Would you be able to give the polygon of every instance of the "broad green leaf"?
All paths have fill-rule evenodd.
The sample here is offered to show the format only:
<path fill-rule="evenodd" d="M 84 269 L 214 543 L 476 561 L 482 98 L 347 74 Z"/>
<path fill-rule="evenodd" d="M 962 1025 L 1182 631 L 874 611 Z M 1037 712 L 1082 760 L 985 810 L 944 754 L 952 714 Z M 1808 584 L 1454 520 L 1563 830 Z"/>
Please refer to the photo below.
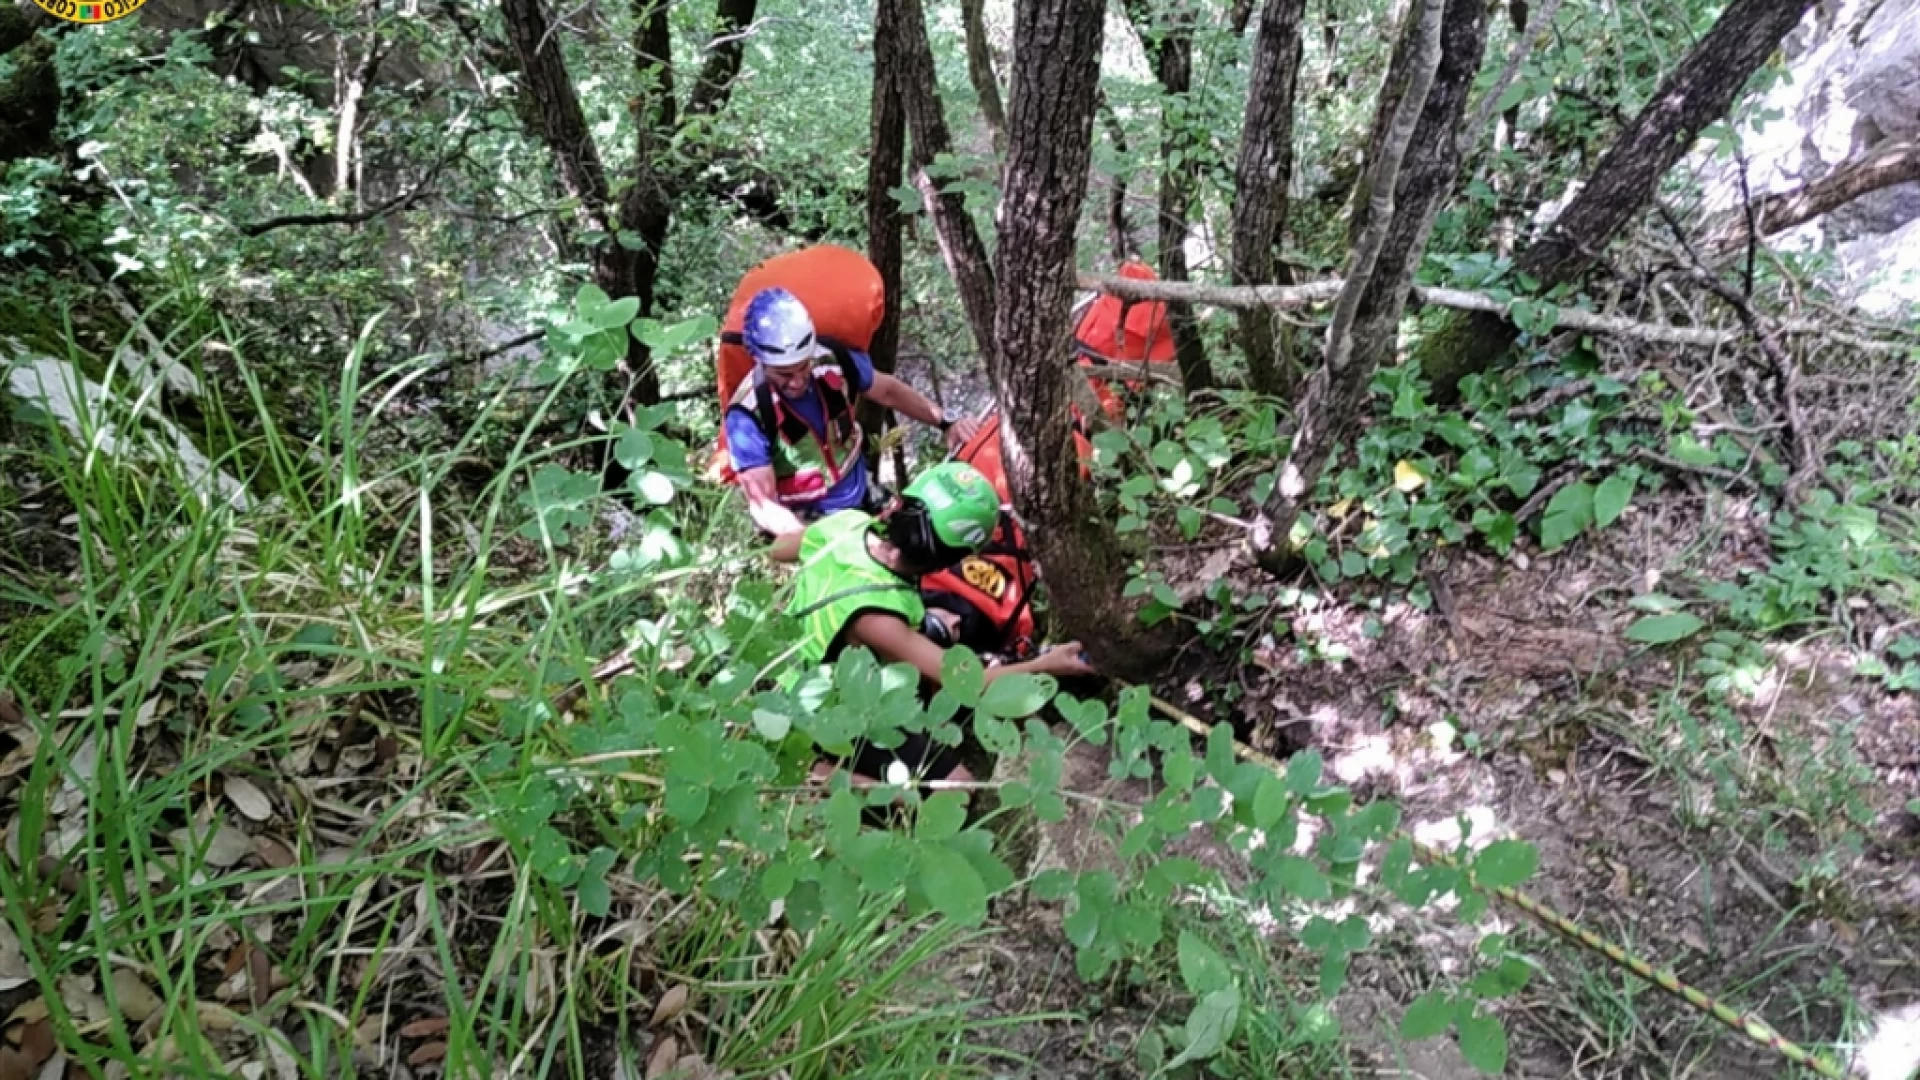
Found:
<path fill-rule="evenodd" d="M 1612 475 L 1599 486 L 1594 495 L 1594 522 L 1596 527 L 1605 528 L 1618 519 L 1630 502 L 1636 488 L 1637 478 L 1632 473 L 1618 472 Z"/>
<path fill-rule="evenodd" d="M 1498 1075 L 1504 1072 L 1508 1057 L 1507 1037 L 1502 1024 L 1495 1015 L 1477 1014 L 1459 1021 L 1459 1043 L 1462 1054 L 1471 1066 L 1488 1075 Z"/>
<path fill-rule="evenodd" d="M 1538 867 L 1538 851 L 1532 844 L 1517 840 L 1505 840 L 1491 844 L 1476 856 L 1473 863 L 1474 878 L 1477 884 L 1492 888 L 1516 886 L 1528 879 Z"/>
<path fill-rule="evenodd" d="M 1343 949 L 1335 949 L 1325 954 L 1321 960 L 1319 992 L 1322 1000 L 1329 1000 L 1338 995 L 1345 983 L 1350 965 L 1350 954 Z"/>
<path fill-rule="evenodd" d="M 636 474 L 634 484 L 638 493 L 652 505 L 660 506 L 671 502 L 674 496 L 674 486 L 670 477 L 658 471 L 650 471 Z"/>
<path fill-rule="evenodd" d="M 1583 481 L 1569 484 L 1562 488 L 1550 499 L 1541 523 L 1541 545 L 1544 550 L 1552 551 L 1578 536 L 1591 525 L 1594 519 L 1594 488 Z"/>
<path fill-rule="evenodd" d="M 1270 773 L 1263 777 L 1256 792 L 1253 804 L 1254 826 L 1263 830 L 1270 829 L 1287 810 L 1290 800 L 1287 784 L 1278 776 Z"/>
<path fill-rule="evenodd" d="M 1010 719 L 1024 718 L 1036 712 L 1053 697 L 1057 689 L 1057 683 L 1051 676 L 1022 673 L 1015 673 L 998 678 L 988 685 L 980 698 L 977 708 L 980 712 L 993 716 Z"/>
<path fill-rule="evenodd" d="M 1034 878 L 1031 887 L 1034 896 L 1042 901 L 1055 902 L 1064 899 L 1073 893 L 1076 879 L 1071 871 L 1055 869 L 1042 872 Z"/>
<path fill-rule="evenodd" d="M 1178 936 L 1177 957 L 1183 983 L 1191 994 L 1204 995 L 1233 986 L 1231 969 L 1225 959 L 1206 942 L 1190 932 L 1183 930 Z"/>
<path fill-rule="evenodd" d="M 1473 525 L 1486 539 L 1489 545 L 1497 552 L 1504 555 L 1510 551 L 1518 532 L 1518 525 L 1512 513 L 1503 511 L 1497 513 L 1482 507 L 1474 513 Z"/>
<path fill-rule="evenodd" d="M 575 309 L 583 319 L 593 320 L 595 315 L 609 304 L 610 300 L 607 294 L 596 285 L 589 283 L 584 285 L 577 291 L 575 299 Z"/>
<path fill-rule="evenodd" d="M 1422 995 L 1409 1006 L 1402 1020 L 1399 1031 L 1402 1038 L 1411 1041 L 1425 1039 L 1445 1032 L 1453 1020 L 1455 1011 L 1454 1003 L 1444 990 L 1433 990 Z"/>
<path fill-rule="evenodd" d="M 791 729 L 792 719 L 785 714 L 764 709 L 755 709 L 752 718 L 756 732 L 765 740 L 771 742 L 778 742 L 784 739 Z"/>
<path fill-rule="evenodd" d="M 1291 756 L 1287 765 L 1286 787 L 1293 794 L 1304 797 L 1314 790 L 1320 779 L 1324 761 L 1318 750 L 1308 750 Z"/>
<path fill-rule="evenodd" d="M 582 314 L 603 329 L 613 329 L 625 327 L 638 314 L 640 303 L 637 297 L 625 297 L 619 300 L 611 302 L 589 313 L 584 311 Z"/>
<path fill-rule="evenodd" d="M 1517 956 L 1508 955 L 1494 968 L 1479 973 L 1469 984 L 1469 991 L 1482 998 L 1496 998 L 1514 993 L 1525 987 L 1531 976 L 1532 968 L 1526 961 Z"/>
<path fill-rule="evenodd" d="M 1659 615 L 1649 616 L 1636 621 L 1626 630 L 1625 635 L 1628 640 L 1646 644 L 1666 644 L 1678 641 L 1699 631 L 1704 625 L 1703 620 L 1687 612 L 1680 611 Z"/>
<path fill-rule="evenodd" d="M 1203 1060 L 1218 1054 L 1226 1045 L 1237 1025 L 1240 1002 L 1239 989 L 1230 987 L 1209 993 L 1197 1002 L 1185 1023 L 1186 1046 L 1176 1060 L 1189 1061 Z"/>
<path fill-rule="evenodd" d="M 943 659 L 941 686 L 963 706 L 971 708 L 979 704 L 984 686 L 984 666 L 978 656 L 967 646 L 957 646 L 947 651 Z"/>
<path fill-rule="evenodd" d="M 984 882 L 969 860 L 961 854 L 938 844 L 924 844 L 919 846 L 918 866 L 921 885 L 935 909 L 964 925 L 977 925 L 985 920 L 987 912 L 987 890 Z"/>
<path fill-rule="evenodd" d="M 1305 900 L 1323 900 L 1331 896 L 1331 886 L 1329 881 L 1316 865 L 1308 859 L 1293 855 L 1286 855 L 1275 860 L 1269 877 L 1275 887 L 1295 898 Z"/>
<path fill-rule="evenodd" d="M 923 803 L 915 823 L 915 838 L 923 842 L 939 841 L 957 835 L 965 822 L 966 812 L 965 796 L 961 792 L 947 791 L 935 794 Z"/>

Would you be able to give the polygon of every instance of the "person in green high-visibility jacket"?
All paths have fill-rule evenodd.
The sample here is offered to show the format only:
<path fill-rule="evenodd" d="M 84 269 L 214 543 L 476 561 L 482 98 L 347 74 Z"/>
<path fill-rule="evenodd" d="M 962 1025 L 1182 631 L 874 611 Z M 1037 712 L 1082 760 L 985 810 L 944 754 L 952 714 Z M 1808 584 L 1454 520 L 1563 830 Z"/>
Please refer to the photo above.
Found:
<path fill-rule="evenodd" d="M 831 663 L 849 646 L 865 646 L 883 663 L 905 663 L 920 671 L 924 685 L 939 686 L 945 650 L 921 631 L 926 612 L 919 589 L 919 578 L 953 565 L 984 547 L 998 524 L 999 497 L 986 477 L 967 463 L 946 462 L 925 471 L 903 490 L 899 504 L 882 519 L 858 510 L 843 510 L 812 523 L 802 536 L 790 609 L 800 621 L 802 636 L 795 653 L 798 664 L 780 680 L 789 688 L 817 665 Z M 906 744 L 890 751 L 864 745 L 853 760 L 855 774 L 896 784 L 916 775 L 926 779 L 971 779 L 950 750 L 936 746 L 923 734 L 909 734 Z M 1031 660 L 988 668 L 986 682 L 1020 671 L 1068 676 L 1092 673 L 1078 642 L 1055 646 Z"/>

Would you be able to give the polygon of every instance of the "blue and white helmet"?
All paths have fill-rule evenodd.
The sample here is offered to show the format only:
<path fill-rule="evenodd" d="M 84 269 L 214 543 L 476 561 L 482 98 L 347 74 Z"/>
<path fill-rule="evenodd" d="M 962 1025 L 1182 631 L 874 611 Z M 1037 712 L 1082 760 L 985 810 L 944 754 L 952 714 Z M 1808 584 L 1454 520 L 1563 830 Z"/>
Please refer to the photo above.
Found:
<path fill-rule="evenodd" d="M 802 302 L 787 289 L 775 287 L 760 291 L 749 302 L 743 321 L 743 341 L 750 355 L 761 365 L 778 368 L 793 366 L 823 354 L 827 351 L 818 341 L 810 315 Z"/>

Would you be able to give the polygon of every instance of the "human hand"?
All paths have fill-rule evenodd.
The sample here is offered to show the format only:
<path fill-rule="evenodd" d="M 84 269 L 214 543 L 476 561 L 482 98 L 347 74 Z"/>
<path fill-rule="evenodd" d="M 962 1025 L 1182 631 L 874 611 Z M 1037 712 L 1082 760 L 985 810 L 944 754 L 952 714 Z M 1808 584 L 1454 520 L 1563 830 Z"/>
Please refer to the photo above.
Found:
<path fill-rule="evenodd" d="M 955 420 L 947 430 L 945 436 L 949 451 L 957 451 L 976 435 L 984 424 L 980 418 L 969 417 Z"/>
<path fill-rule="evenodd" d="M 1095 670 L 1088 661 L 1083 646 L 1075 641 L 1051 647 L 1039 657 L 1040 667 L 1047 673 L 1060 676 L 1094 675 Z"/>

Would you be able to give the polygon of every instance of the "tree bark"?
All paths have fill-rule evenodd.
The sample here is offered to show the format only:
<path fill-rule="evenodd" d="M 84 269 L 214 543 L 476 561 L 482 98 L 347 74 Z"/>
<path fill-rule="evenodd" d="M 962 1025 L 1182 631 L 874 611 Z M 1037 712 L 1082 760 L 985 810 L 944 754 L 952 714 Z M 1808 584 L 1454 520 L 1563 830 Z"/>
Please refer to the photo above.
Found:
<path fill-rule="evenodd" d="M 1111 246 L 1116 266 L 1126 262 L 1137 249 L 1127 205 L 1128 185 L 1125 173 L 1117 171 L 1112 178 L 1108 201 L 1107 216 Z M 1118 157 L 1124 158 L 1128 151 L 1125 129 L 1102 92 L 1098 98 L 1097 109 Z"/>
<path fill-rule="evenodd" d="M 979 104 L 982 118 L 989 128 L 997 151 L 1004 152 L 1006 139 L 1006 115 L 993 65 L 992 53 L 987 36 L 984 17 L 984 0 L 961 0 L 962 19 L 969 76 Z"/>
<path fill-rule="evenodd" d="M 1236 285 L 1289 284 L 1290 274 L 1276 272 L 1275 252 L 1285 227 L 1293 157 L 1292 144 L 1296 92 L 1303 49 L 1301 30 L 1307 0 L 1266 0 L 1255 42 L 1243 131 L 1237 164 L 1232 224 L 1232 280 Z M 1282 370 L 1275 343 L 1276 321 L 1270 308 L 1241 310 L 1238 320 L 1242 348 L 1246 354 L 1251 388 L 1262 393 L 1279 394 L 1289 391 L 1290 375 Z"/>
<path fill-rule="evenodd" d="M 961 295 L 964 310 L 982 356 L 991 355 L 994 339 L 995 299 L 994 270 L 984 244 L 967 209 L 963 193 L 944 191 L 929 171 L 939 155 L 951 152 L 952 145 L 942 106 L 921 0 L 890 0 L 877 4 L 876 33 L 890 36 L 890 51 L 897 64 L 891 76 L 902 100 L 912 141 L 909 169 L 933 222 L 939 249 Z"/>
<path fill-rule="evenodd" d="M 873 334 L 869 352 L 876 370 L 891 373 L 896 370 L 901 317 L 901 293 L 903 285 L 903 236 L 904 218 L 894 194 L 904 176 L 905 118 L 902 102 L 891 74 L 896 64 L 890 52 L 893 42 L 881 36 L 876 25 L 875 63 L 870 112 L 870 141 L 866 194 L 866 218 L 868 233 L 868 256 L 880 273 L 885 296 L 882 321 Z M 871 435 L 878 436 L 891 412 L 872 402 L 863 402 L 861 421 Z"/>
<path fill-rule="evenodd" d="M 1003 412 L 1003 448 L 1015 499 L 1044 572 L 1051 608 L 1061 626 L 1084 642 L 1101 669 L 1126 678 L 1150 671 L 1166 644 L 1145 634 L 1117 593 L 1126 568 L 1111 528 L 1100 518 L 1090 485 L 1081 477 L 1070 422 L 1069 312 L 1074 286 L 1075 231 L 1086 191 L 1104 14 L 1101 0 L 1018 0 L 1007 164 L 995 266 L 996 280 L 1006 284 L 997 302 L 989 373 Z"/>
<path fill-rule="evenodd" d="M 1126 0 L 1125 7 L 1164 91 L 1161 106 L 1161 167 L 1157 201 L 1157 238 L 1160 277 L 1173 282 L 1191 279 L 1185 249 L 1191 208 L 1201 177 L 1200 147 L 1182 113 L 1192 82 L 1193 11 L 1186 0 L 1174 0 L 1164 22 L 1156 25 L 1149 0 Z M 1167 317 L 1175 343 L 1177 363 L 1189 392 L 1214 385 L 1214 376 L 1190 306 L 1170 303 Z"/>
<path fill-rule="evenodd" d="M 673 204 L 688 173 L 669 157 L 674 138 L 684 131 L 689 117 L 709 116 L 726 104 L 745 48 L 742 28 L 752 22 L 758 0 L 720 0 L 713 39 L 684 114 L 679 108 L 671 59 L 672 43 L 668 0 L 634 0 L 635 33 L 632 45 L 639 91 L 631 104 L 637 134 L 631 186 L 616 201 L 542 0 L 502 0 L 503 20 L 530 106 L 525 113 L 554 160 L 563 187 L 578 203 L 577 225 L 602 237 L 592 250 L 595 283 L 612 297 L 636 296 L 642 314 L 653 313 L 660 256 L 671 229 Z M 644 407 L 659 401 L 659 378 L 646 347 L 630 337 L 626 366 L 634 381 L 630 401 Z"/>
<path fill-rule="evenodd" d="M 1547 288 L 1579 281 L 1619 232 L 1644 210 L 1666 172 L 1692 148 L 1704 127 L 1725 113 L 1756 70 L 1800 20 L 1815 0 L 1732 0 L 1711 29 L 1662 82 L 1652 98 L 1602 156 L 1579 193 L 1547 230 L 1521 250 L 1514 269 Z M 1433 399 L 1444 404 L 1456 399 L 1460 379 L 1501 362 L 1518 336 L 1513 326 L 1485 316 L 1450 322 L 1431 335 L 1420 351 L 1420 362 L 1433 383 Z"/>
<path fill-rule="evenodd" d="M 1352 268 L 1335 304 L 1323 365 L 1308 383 L 1288 460 L 1255 526 L 1254 545 L 1263 565 L 1276 570 L 1288 561 L 1287 539 L 1307 497 L 1342 439 L 1355 428 L 1373 371 L 1394 354 L 1398 325 L 1418 262 L 1459 167 L 1461 119 L 1486 45 L 1487 10 L 1483 0 L 1426 0 L 1408 14 L 1380 95 L 1356 220 Z"/>
<path fill-rule="evenodd" d="M 52 35 L 37 35 L 38 28 L 55 21 L 35 7 L 22 10 L 7 3 L 0 6 L 0 56 L 8 61 L 5 76 L 0 79 L 0 165 L 21 158 L 46 154 L 53 150 L 61 102 L 60 86 L 54 67 L 55 42 Z"/>

